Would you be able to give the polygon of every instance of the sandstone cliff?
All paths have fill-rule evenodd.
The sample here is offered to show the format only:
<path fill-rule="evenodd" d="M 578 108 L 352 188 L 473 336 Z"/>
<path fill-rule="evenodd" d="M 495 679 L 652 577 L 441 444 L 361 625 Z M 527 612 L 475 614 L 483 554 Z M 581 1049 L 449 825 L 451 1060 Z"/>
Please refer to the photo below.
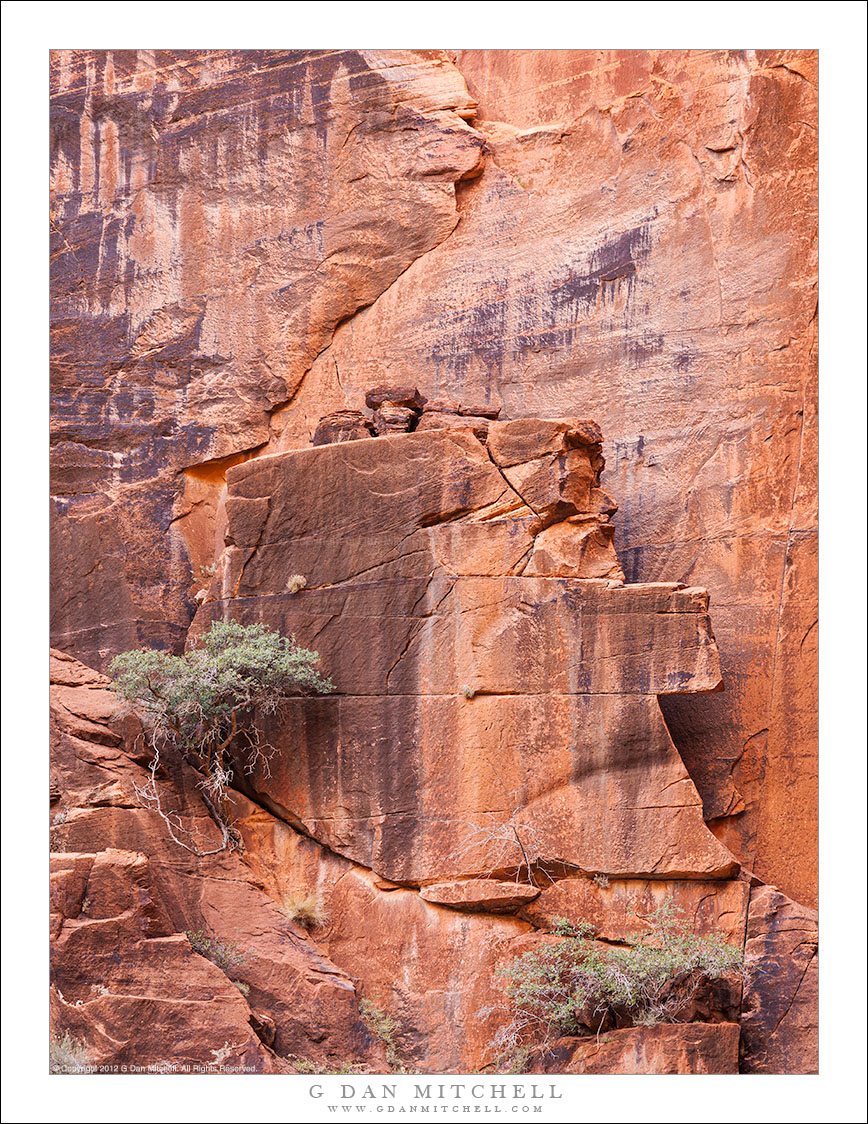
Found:
<path fill-rule="evenodd" d="M 181 1057 L 207 1060 L 231 1043 L 237 1064 L 278 1070 L 287 1054 L 382 1065 L 382 1048 L 357 1018 L 360 993 L 396 1017 L 405 1064 L 433 1070 L 482 1064 L 489 1030 L 471 1018 L 487 1002 L 492 968 L 558 914 L 592 917 L 616 934 L 629 905 L 670 893 L 703 924 L 721 926 L 776 966 L 742 1000 L 741 1068 L 774 1072 L 812 1069 L 816 880 L 815 314 L 816 58 L 811 52 L 59 52 L 52 55 L 54 644 L 59 650 L 56 1003 L 71 1031 L 98 1028 L 101 1057 L 136 1052 L 139 1003 L 160 986 Z M 133 798 L 137 739 L 97 674 L 117 652 L 144 644 L 180 648 L 212 619 L 227 615 L 270 623 L 322 651 L 340 695 L 290 706 L 272 736 L 287 752 L 236 795 L 245 853 L 185 866 Z M 728 1021 L 609 1046 L 603 1060 L 563 1048 L 566 1071 L 734 1071 L 740 1038 Z M 185 933 L 202 925 L 255 947 L 247 997 L 190 946 Z M 281 901 L 311 885 L 329 900 L 332 920 L 315 944 L 279 911 Z M 213 987 L 219 997 L 200 1040 L 188 1042 L 178 1011 Z M 131 978 L 83 970 L 110 928 Z M 312 978 L 334 1014 L 299 1017 L 288 997 Z M 188 814 L 202 816 L 192 778 L 170 778 Z M 532 861 L 503 845 L 505 825 L 521 821 Z M 98 926 L 82 905 L 99 899 Z"/>
<path fill-rule="evenodd" d="M 701 800 L 667 732 L 658 698 L 717 691 L 722 681 L 705 591 L 675 583 L 625 583 L 608 532 L 616 505 L 599 486 L 601 435 L 592 421 L 488 420 L 484 435 L 470 416 L 460 424 L 375 437 L 368 430 L 311 449 L 260 457 L 228 470 L 220 553 L 187 642 L 193 645 L 214 619 L 265 623 L 329 652 L 335 691 L 326 697 L 293 699 L 261 722 L 274 754 L 236 762 L 233 812 L 242 850 L 205 855 L 215 835 L 191 768 L 168 752 L 155 773 L 166 799 L 160 810 L 139 799 L 152 749 L 142 730 L 109 690 L 109 681 L 64 654 L 53 656 L 53 1011 L 56 1025 L 86 1043 L 99 1064 L 206 1065 L 212 1059 L 255 1072 L 279 1072 L 289 1064 L 395 1066 L 426 1072 L 461 1072 L 495 1064 L 495 1035 L 507 1018 L 497 970 L 541 942 L 557 917 L 592 922 L 601 941 L 624 942 L 639 916 L 671 899 L 699 932 L 718 933 L 747 950 L 753 963 L 746 990 L 736 978 L 702 998 L 686 1026 L 618 1029 L 603 1042 L 564 1040 L 533 1063 L 545 1072 L 730 1073 L 745 1071 L 812 1071 L 816 1065 L 816 918 L 744 871 L 703 822 Z M 202 842 L 194 855 L 170 838 L 159 812 L 183 820 Z M 239 954 L 233 972 L 200 954 L 203 934 Z M 361 1021 L 361 998 L 394 1024 L 380 1044 Z M 297 922 L 304 898 L 316 901 L 315 944 Z"/>

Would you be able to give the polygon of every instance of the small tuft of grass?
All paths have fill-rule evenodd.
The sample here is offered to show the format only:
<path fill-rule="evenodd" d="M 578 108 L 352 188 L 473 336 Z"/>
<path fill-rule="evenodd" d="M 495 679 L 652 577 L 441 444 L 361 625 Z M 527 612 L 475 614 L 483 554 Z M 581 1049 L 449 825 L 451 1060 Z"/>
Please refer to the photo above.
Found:
<path fill-rule="evenodd" d="M 306 588 L 307 584 L 307 580 L 305 576 L 300 574 L 295 574 L 290 576 L 285 587 L 289 593 L 294 594 Z"/>
<path fill-rule="evenodd" d="M 294 921 L 307 928 L 316 928 L 326 925 L 330 919 L 330 915 L 324 904 L 320 895 L 316 892 L 310 892 L 306 894 L 287 894 L 283 896 L 282 908 L 285 915 L 289 920 Z"/>

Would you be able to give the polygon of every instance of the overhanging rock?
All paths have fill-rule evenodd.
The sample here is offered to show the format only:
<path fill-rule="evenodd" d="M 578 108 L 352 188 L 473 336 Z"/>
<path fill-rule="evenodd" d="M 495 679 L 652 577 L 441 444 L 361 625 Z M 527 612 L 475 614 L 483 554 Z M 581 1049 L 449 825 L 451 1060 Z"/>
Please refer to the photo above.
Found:
<path fill-rule="evenodd" d="M 658 694 L 717 691 L 721 685 L 718 651 L 709 625 L 707 593 L 675 583 L 626 585 L 613 547 L 615 502 L 600 488 L 602 436 L 594 423 L 576 419 L 491 421 L 484 445 L 470 424 L 339 443 L 248 461 L 227 471 L 225 549 L 191 632 L 191 643 L 216 618 L 260 621 L 319 651 L 337 690 L 332 697 L 291 700 L 269 733 L 280 753 L 250 777 L 251 792 L 268 807 L 330 848 L 394 881 L 415 886 L 471 877 L 530 877 L 529 868 L 631 877 L 713 879 L 732 877 L 738 864 L 704 825 L 700 798 L 669 736 L 657 703 Z M 307 587 L 294 594 L 287 586 L 292 575 L 304 575 Z"/>

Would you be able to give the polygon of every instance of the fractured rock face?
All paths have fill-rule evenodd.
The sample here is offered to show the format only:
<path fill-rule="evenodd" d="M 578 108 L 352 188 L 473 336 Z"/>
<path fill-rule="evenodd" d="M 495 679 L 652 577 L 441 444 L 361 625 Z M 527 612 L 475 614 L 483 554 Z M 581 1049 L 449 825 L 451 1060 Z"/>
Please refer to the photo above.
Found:
<path fill-rule="evenodd" d="M 698 795 L 671 742 L 657 704 L 657 695 L 718 690 L 721 677 L 704 592 L 673 584 L 623 585 L 609 537 L 610 580 L 584 574 L 580 559 L 587 521 L 607 528 L 614 503 L 600 504 L 601 434 L 593 422 L 527 420 L 492 424 L 487 449 L 468 428 L 425 432 L 319 448 L 250 461 L 228 471 L 226 550 L 214 582 L 215 598 L 201 609 L 190 637 L 224 614 L 244 621 L 259 620 L 323 652 L 337 692 L 335 697 L 291 700 L 269 733 L 280 749 L 268 775 L 254 770 L 250 789 L 275 812 L 336 851 L 395 882 L 418 886 L 471 877 L 530 876 L 530 867 L 599 872 L 620 877 L 726 878 L 738 865 L 704 826 Z M 560 530 L 567 576 L 528 576 L 537 538 Z M 287 575 L 303 572 L 308 585 L 300 595 L 286 593 Z M 581 512 L 583 524 L 563 522 Z"/>
<path fill-rule="evenodd" d="M 137 1038 L 147 1032 L 149 949 L 167 941 L 159 987 L 171 1003 L 161 1032 L 185 1059 L 193 1048 L 182 1012 L 195 1010 L 199 973 L 214 981 L 222 998 L 201 1041 L 212 1054 L 232 1041 L 235 1062 L 278 1071 L 287 1053 L 376 1062 L 376 1047 L 356 1018 L 358 994 L 389 1012 L 403 1063 L 436 1072 L 462 1071 L 492 1062 L 495 1033 L 505 1018 L 498 968 L 549 937 L 531 930 L 561 916 L 592 921 L 603 940 L 624 940 L 635 928 L 631 918 L 671 897 L 693 917 L 696 930 L 744 941 L 749 883 L 731 880 L 739 866 L 702 823 L 700 799 L 669 738 L 657 697 L 718 690 L 720 674 L 705 592 L 675 583 L 636 584 L 582 574 L 582 550 L 569 551 L 588 521 L 611 529 L 612 500 L 595 510 L 601 441 L 593 423 L 525 421 L 516 430 L 497 422 L 496 456 L 466 427 L 342 442 L 240 463 L 228 469 L 224 550 L 190 640 L 219 616 L 262 621 L 321 651 L 338 690 L 334 696 L 290 699 L 265 732 L 278 748 L 269 765 L 235 781 L 257 802 L 234 798 L 248 866 L 231 856 L 178 863 L 152 814 L 134 805 L 128 788 L 143 766 L 130 719 L 121 719 L 107 680 L 65 656 L 55 658 L 53 701 L 61 734 L 53 782 L 57 824 L 54 931 L 57 1026 L 88 1038 L 105 1058 L 135 1056 Z M 734 1072 L 740 983 L 723 981 L 696 994 L 689 1012 L 702 1025 L 617 1031 L 599 1053 L 586 1041 L 561 1042 L 538 1065 L 559 1072 Z M 225 940 L 244 938 L 246 998 L 201 956 L 188 974 L 185 930 L 204 926 Z M 122 979 L 108 968 L 91 981 L 87 948 L 121 916 L 116 943 L 146 942 Z M 214 831 L 183 768 L 166 778 L 200 832 Z M 565 574 L 527 573 L 540 544 L 557 533 L 563 545 Z M 743 1024 L 754 1034 L 746 1065 L 762 1051 L 770 999 L 756 993 Z M 293 902 L 313 892 L 323 904 L 315 945 L 294 922 Z M 320 981 L 303 1012 L 297 1003 L 300 972 Z M 69 737 L 85 744 L 86 776 L 69 752 Z M 287 577 L 303 572 L 308 585 L 291 593 Z M 125 1008 L 110 999 L 120 989 L 133 998 Z M 519 489 L 534 479 L 533 508 Z M 126 850 L 94 853 L 91 840 Z M 325 1044 L 316 1042 L 320 1025 L 332 1031 Z"/>
<path fill-rule="evenodd" d="M 90 1064 L 246 1066 L 252 1072 L 285 1072 L 288 1052 L 316 1062 L 337 1064 L 349 1056 L 368 1064 L 382 1064 L 382 1051 L 361 1022 L 353 983 L 278 908 L 236 853 L 197 857 L 173 843 L 160 816 L 140 805 L 134 786 L 144 784 L 149 753 L 143 746 L 142 729 L 102 676 L 62 653 L 52 653 L 51 725 L 53 798 L 51 813 L 51 936 L 52 1032 L 60 1038 L 67 1032 L 85 1045 Z M 206 845 L 220 839 L 189 770 L 165 757 L 159 775 L 167 803 Z M 243 961 L 231 977 L 192 948 L 186 932 L 203 930 L 209 937 L 239 950 Z M 232 979 L 241 979 L 244 994 Z"/>
<path fill-rule="evenodd" d="M 428 397 L 500 402 L 509 418 L 569 416 L 581 409 L 600 422 L 609 443 L 603 485 L 621 504 L 619 555 L 630 582 L 677 580 L 709 588 L 728 695 L 665 700 L 664 713 L 717 835 L 759 876 L 805 904 L 816 905 L 817 588 L 814 576 L 817 532 L 817 52 L 809 50 L 459 50 L 453 60 L 479 105 L 473 124 L 487 142 L 483 174 L 459 188 L 461 221 L 451 236 L 418 260 L 364 313 L 342 326 L 313 367 L 270 449 L 301 448 L 313 419 L 345 402 L 354 406 L 385 369 L 406 372 Z"/>
<path fill-rule="evenodd" d="M 109 849 L 96 854 L 74 853 L 52 855 L 52 903 L 55 921 L 51 951 L 53 1031 L 59 1036 L 66 1031 L 87 1046 L 89 1065 L 177 1066 L 216 1065 L 246 1068 L 248 1072 L 280 1072 L 283 1066 L 263 1045 L 252 1026 L 250 1008 L 237 987 L 215 964 L 194 952 L 186 935 L 176 931 L 160 902 L 146 855 Z"/>
<path fill-rule="evenodd" d="M 351 977 L 361 995 L 393 1018 L 396 1024 L 395 1043 L 401 1063 L 428 1072 L 467 1072 L 493 1061 L 492 1037 L 504 1018 L 502 986 L 494 971 L 523 949 L 532 926 L 518 918 L 490 912 L 491 905 L 504 903 L 507 895 L 516 903 L 537 893 L 529 886 L 486 879 L 465 884 L 463 895 L 454 884 L 415 891 L 400 887 L 320 846 L 243 797 L 235 795 L 236 822 L 245 840 L 247 858 L 256 876 L 277 902 L 315 892 L 329 918 L 312 932 L 323 953 Z M 456 903 L 456 897 L 476 898 L 476 906 Z M 450 898 L 449 903 L 427 900 L 429 896 Z"/>
<path fill-rule="evenodd" d="M 733 882 L 713 875 L 694 806 L 653 695 L 711 681 L 701 596 L 680 623 L 667 621 L 680 583 L 710 587 L 727 694 L 663 694 L 661 707 L 717 837 L 754 870 L 805 903 L 816 893 L 816 713 L 816 54 L 812 51 L 533 52 L 64 51 L 52 53 L 52 462 L 55 642 L 102 668 L 116 651 L 145 644 L 181 649 L 196 598 L 214 601 L 196 625 L 226 611 L 293 627 L 340 669 L 339 743 L 323 732 L 335 716 L 287 712 L 282 735 L 310 773 L 304 788 L 285 766 L 279 811 L 386 869 L 460 880 L 518 860 L 500 853 L 509 821 L 612 874 L 611 894 L 588 895 L 589 878 L 565 877 L 539 897 L 541 924 L 550 906 L 589 911 L 615 933 L 637 884 L 669 889 L 698 918 L 735 926 Z M 333 503 L 316 528 L 278 540 L 287 511 L 271 512 L 270 483 L 236 502 L 225 563 L 203 591 L 224 541 L 226 473 L 243 459 L 335 440 L 360 446 L 409 440 L 398 423 L 374 441 L 361 405 L 375 383 L 388 392 L 378 406 L 422 412 L 414 438 L 448 432 L 464 451 L 414 446 L 420 474 L 454 471 L 454 488 L 414 487 L 386 446 L 343 461 Z M 84 855 L 111 844 L 132 856 L 157 845 L 124 779 L 145 760 L 113 710 L 104 681 L 65 682 L 54 694 L 55 717 L 96 772 L 69 800 L 66 740 L 51 785 L 59 835 Z M 745 1068 L 810 1067 L 813 922 L 754 894 L 751 941 L 771 958 L 779 995 L 754 993 L 743 1027 Z M 585 493 L 594 466 L 565 445 L 530 456 L 519 429 L 493 441 L 506 492 L 459 468 L 473 437 L 488 442 L 499 407 L 543 434 L 533 415 L 590 410 L 607 431 L 609 471 Z M 449 1012 L 466 981 L 441 970 L 439 1000 L 425 1008 L 423 953 L 400 1001 L 449 1058 Z M 313 459 L 294 503 L 326 510 L 329 479 L 315 481 Z M 674 578 L 647 613 L 637 608 L 638 586 L 615 589 L 624 572 L 637 584 Z M 429 918 L 456 911 L 426 904 L 427 952 L 449 946 L 454 931 Z M 382 528 L 345 499 L 369 473 Z M 356 963 L 364 946 L 348 906 L 336 944 Z M 577 786 L 590 813 L 584 839 L 564 839 Z M 407 917 L 422 898 L 373 872 L 369 883 L 399 894 Z M 603 483 L 622 503 L 618 562 Z M 550 793 L 536 788 L 544 743 L 554 743 Z M 660 826 L 668 814 L 687 817 L 682 840 Z M 312 588 L 280 603 L 299 570 Z M 661 870 L 688 872 L 673 881 L 647 874 L 657 851 Z M 695 906 L 695 888 L 717 886 L 712 905 Z M 486 917 L 463 917 L 478 926 L 462 949 L 484 939 Z M 505 645 L 509 675 L 496 680 L 498 645 Z M 400 504 L 410 503 L 409 537 L 401 540 Z M 449 780 L 433 785 L 421 770 L 443 767 Z M 549 627 L 562 658 L 544 657 Z M 211 903 L 223 874 L 204 880 Z M 802 935 L 782 948 L 791 920 Z M 630 607 L 615 621 L 616 591 Z M 272 1037 L 257 1006 L 260 1040 Z M 286 1040 L 284 1007 L 274 1041 Z"/>
<path fill-rule="evenodd" d="M 532 1073 L 602 1074 L 737 1074 L 739 1029 L 735 1023 L 700 1024 L 685 1025 L 663 1025 L 624 1029 L 605 1035 L 601 1042 L 569 1038 L 559 1039 L 533 1060 Z"/>
<path fill-rule="evenodd" d="M 419 256 L 450 235 L 459 220 L 454 184 L 480 171 L 484 140 L 467 122 L 476 105 L 444 51 L 111 51 L 63 50 L 51 55 L 52 301 L 53 643 L 102 668 L 114 654 L 142 643 L 180 648 L 193 611 L 190 549 L 183 520 L 182 470 L 256 449 L 269 440 L 271 423 L 292 398 L 339 323 L 371 303 Z M 316 418 L 348 405 L 336 403 L 319 410 Z"/>
<path fill-rule="evenodd" d="M 678 580 L 711 588 L 728 696 L 666 701 L 663 709 L 716 833 L 752 870 L 810 905 L 816 897 L 816 412 L 817 54 L 808 50 L 121 51 L 74 50 L 52 52 L 52 340 L 53 642 L 100 668 L 117 652 L 142 643 L 182 648 L 203 564 L 213 559 L 215 520 L 227 458 L 307 447 L 323 414 L 362 408 L 368 387 L 409 383 L 430 400 L 459 402 L 462 415 L 485 419 L 493 402 L 512 417 L 573 414 L 580 402 L 603 426 L 611 445 L 604 485 L 622 504 L 620 554 L 630 581 Z"/>
<path fill-rule="evenodd" d="M 749 1073 L 775 1073 L 810 1074 L 818 1072 L 818 912 L 791 901 L 775 887 L 762 886 L 752 889 L 745 950 L 751 961 L 752 970 L 745 992 L 741 1045 L 742 1070 Z"/>
<path fill-rule="evenodd" d="M 575 922 L 583 920 L 593 925 L 598 938 L 607 941 L 622 941 L 637 930 L 636 916 L 646 916 L 670 898 L 696 933 L 705 936 L 716 934 L 738 947 L 744 944 L 750 886 L 746 881 L 706 881 L 610 880 L 599 877 L 595 880 L 582 878 L 566 878 L 544 888 L 536 901 L 525 907 L 521 915 L 540 927 L 549 926 L 560 916 Z"/>

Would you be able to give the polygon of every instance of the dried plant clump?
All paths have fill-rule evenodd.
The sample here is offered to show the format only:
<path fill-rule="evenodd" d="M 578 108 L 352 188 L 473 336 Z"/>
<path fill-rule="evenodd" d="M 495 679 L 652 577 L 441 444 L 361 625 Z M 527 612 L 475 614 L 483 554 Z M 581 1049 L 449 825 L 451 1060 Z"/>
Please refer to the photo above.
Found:
<path fill-rule="evenodd" d="M 282 911 L 288 919 L 309 928 L 317 928 L 326 925 L 331 918 L 324 904 L 320 895 L 316 891 L 303 894 L 285 894 L 282 901 Z"/>
<path fill-rule="evenodd" d="M 91 1064 L 91 1057 L 90 1052 L 84 1043 L 77 1039 L 67 1030 L 61 1035 L 52 1033 L 49 1043 L 49 1067 L 50 1073 L 74 1074 L 78 1073 Z"/>
<path fill-rule="evenodd" d="M 249 994 L 250 988 L 248 984 L 237 978 L 239 973 L 247 966 L 250 960 L 250 954 L 233 942 L 222 941 L 210 935 L 203 930 L 186 931 L 187 937 L 194 951 L 213 963 L 225 973 L 230 980 L 246 998 Z"/>
<path fill-rule="evenodd" d="M 326 1065 L 320 1065 L 298 1055 L 289 1054 L 285 1059 L 292 1067 L 295 1073 L 306 1075 L 344 1075 L 366 1073 L 370 1071 L 369 1067 L 364 1066 L 358 1063 L 335 1063 L 335 1068 L 330 1068 Z"/>

